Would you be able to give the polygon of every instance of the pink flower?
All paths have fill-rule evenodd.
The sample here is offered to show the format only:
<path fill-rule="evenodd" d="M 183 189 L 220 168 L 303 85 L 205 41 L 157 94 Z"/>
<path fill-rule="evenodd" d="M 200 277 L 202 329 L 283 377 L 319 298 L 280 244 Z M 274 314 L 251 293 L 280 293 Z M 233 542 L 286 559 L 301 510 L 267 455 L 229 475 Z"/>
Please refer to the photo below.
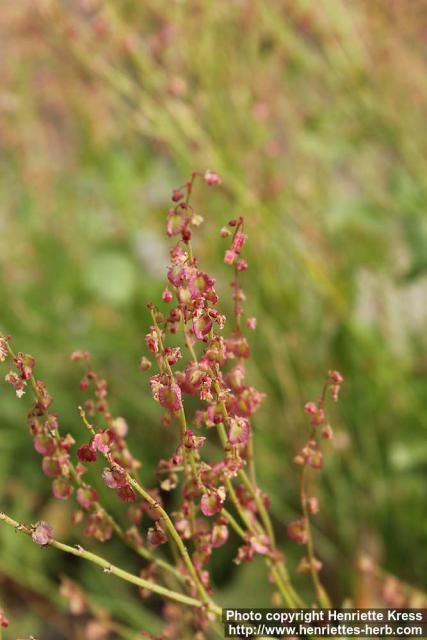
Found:
<path fill-rule="evenodd" d="M 248 420 L 244 418 L 240 417 L 230 418 L 229 422 L 228 439 L 231 444 L 245 444 L 248 442 L 250 435 L 250 426 Z"/>
<path fill-rule="evenodd" d="M 85 486 L 78 488 L 76 497 L 78 503 L 84 511 L 89 511 L 92 505 L 100 499 L 97 492 L 93 487 L 89 486 Z"/>
<path fill-rule="evenodd" d="M 304 407 L 304 411 L 309 415 L 315 415 L 318 409 L 316 403 L 312 402 L 307 402 Z"/>
<path fill-rule="evenodd" d="M 34 438 L 33 444 L 36 451 L 40 454 L 45 456 L 49 456 L 53 454 L 56 445 L 53 437 L 47 434 L 42 432 Z"/>
<path fill-rule="evenodd" d="M 121 487 L 117 490 L 117 495 L 122 501 L 127 502 L 135 502 L 136 498 L 135 494 L 133 490 L 130 485 L 125 485 L 127 486 Z"/>
<path fill-rule="evenodd" d="M 232 265 L 237 255 L 233 249 L 229 249 L 225 251 L 224 259 L 224 263 L 227 264 Z"/>
<path fill-rule="evenodd" d="M 338 371 L 334 370 L 329 370 L 328 374 L 330 381 L 336 384 L 342 384 L 344 380 L 342 375 Z"/>
<path fill-rule="evenodd" d="M 42 461 L 42 470 L 45 475 L 49 477 L 62 476 L 62 468 L 59 460 L 55 457 L 44 457 Z"/>
<path fill-rule="evenodd" d="M 184 195 L 181 189 L 174 189 L 172 193 L 172 201 L 175 202 L 179 202 L 184 196 Z"/>
<path fill-rule="evenodd" d="M 157 521 L 154 527 L 150 527 L 147 533 L 147 542 L 149 549 L 153 549 L 162 544 L 166 543 L 168 538 L 166 534 L 158 523 Z"/>
<path fill-rule="evenodd" d="M 317 497 L 313 496 L 306 498 L 306 502 L 308 510 L 311 514 L 317 514 L 319 511 L 319 505 Z"/>
<path fill-rule="evenodd" d="M 44 546 L 49 544 L 53 539 L 53 529 L 49 524 L 44 521 L 38 521 L 34 527 L 32 527 L 32 532 L 31 536 L 33 541 L 37 544 Z"/>
<path fill-rule="evenodd" d="M 149 359 L 144 356 L 143 356 L 140 361 L 140 367 L 141 371 L 145 371 L 151 368 L 152 365 Z"/>
<path fill-rule="evenodd" d="M 169 303 L 173 300 L 173 296 L 170 290 L 166 288 L 163 292 L 162 295 L 162 299 L 165 303 Z"/>
<path fill-rule="evenodd" d="M 78 448 L 77 455 L 78 457 L 81 462 L 92 462 L 96 461 L 97 457 L 96 451 L 88 444 L 85 444 Z"/>
<path fill-rule="evenodd" d="M 221 179 L 218 174 L 215 173 L 209 170 L 207 170 L 204 175 L 205 182 L 210 186 L 216 186 L 221 184 Z"/>
<path fill-rule="evenodd" d="M 116 489 L 121 488 L 127 485 L 128 481 L 127 476 L 125 471 L 119 468 L 104 468 L 102 475 L 103 479 L 105 483 L 109 488 Z"/>
<path fill-rule="evenodd" d="M 110 445 L 113 441 L 115 436 L 111 430 L 108 429 L 103 431 L 99 430 L 95 435 L 91 441 L 90 446 L 93 450 L 97 450 L 103 454 L 107 454 L 110 450 Z"/>
<path fill-rule="evenodd" d="M 68 480 L 64 478 L 56 478 L 52 483 L 52 493 L 55 498 L 63 500 L 67 500 L 73 492 L 73 488 Z"/>
<path fill-rule="evenodd" d="M 287 533 L 289 538 L 297 543 L 302 545 L 307 544 L 308 540 L 308 535 L 304 520 L 302 518 L 297 520 L 290 523 L 287 528 Z"/>
<path fill-rule="evenodd" d="M 238 231 L 235 236 L 233 241 L 232 248 L 236 254 L 240 254 L 240 253 L 247 238 L 246 234 L 245 234 L 240 231 Z"/>
<path fill-rule="evenodd" d="M 249 317 L 251 318 L 247 318 L 246 323 L 247 327 L 252 330 L 254 330 L 256 329 L 257 321 L 255 317 Z"/>
<path fill-rule="evenodd" d="M 220 487 L 216 490 L 212 490 L 203 494 L 200 505 L 202 513 L 206 516 L 211 516 L 221 511 L 223 502 L 224 502 L 226 496 L 224 487 Z"/>
<path fill-rule="evenodd" d="M 200 340 L 204 340 L 209 333 L 212 327 L 212 321 L 208 314 L 200 310 L 199 310 L 193 318 L 193 329 L 195 337 Z"/>
<path fill-rule="evenodd" d="M 321 435 L 324 439 L 329 440 L 331 440 L 333 437 L 333 431 L 331 425 L 328 424 L 324 426 L 321 431 Z"/>
<path fill-rule="evenodd" d="M 181 407 L 181 390 L 179 386 L 175 382 L 171 382 L 170 385 L 161 385 L 159 389 L 158 394 L 159 402 L 164 408 L 173 413 L 179 411 Z"/>
<path fill-rule="evenodd" d="M 271 551 L 271 546 L 269 538 L 265 535 L 259 534 L 259 535 L 251 537 L 249 541 L 253 551 L 261 555 L 266 555 Z"/>
<path fill-rule="evenodd" d="M 166 228 L 167 235 L 170 237 L 178 235 L 183 233 L 189 223 L 189 218 L 176 210 L 172 208 L 168 214 Z"/>
<path fill-rule="evenodd" d="M 221 547 L 227 542 L 229 535 L 228 527 L 227 526 L 226 521 L 220 518 L 217 522 L 214 523 L 211 534 L 211 541 L 212 547 L 217 548 Z"/>
<path fill-rule="evenodd" d="M 183 442 L 184 447 L 191 449 L 198 449 L 202 447 L 206 441 L 206 437 L 196 436 L 191 430 L 187 430 L 184 435 Z"/>
<path fill-rule="evenodd" d="M 239 259 L 236 264 L 236 267 L 239 272 L 247 271 L 248 265 L 247 261 L 243 259 Z"/>

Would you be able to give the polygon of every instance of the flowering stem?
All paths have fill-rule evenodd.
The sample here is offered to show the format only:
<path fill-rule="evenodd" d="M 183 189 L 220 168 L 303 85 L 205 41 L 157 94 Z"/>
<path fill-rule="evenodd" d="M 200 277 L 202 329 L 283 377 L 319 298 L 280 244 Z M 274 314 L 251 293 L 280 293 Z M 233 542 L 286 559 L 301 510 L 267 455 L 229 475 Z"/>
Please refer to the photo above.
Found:
<path fill-rule="evenodd" d="M 193 580 L 203 602 L 207 605 L 215 607 L 220 616 L 221 610 L 215 605 L 209 604 L 210 600 L 200 580 L 196 570 L 191 560 L 187 549 L 172 522 L 168 514 L 148 492 L 128 473 L 126 475 L 129 483 L 150 505 L 154 509 L 158 511 L 164 521 L 167 528 L 171 536 L 175 542 L 178 548 L 189 573 Z"/>
<path fill-rule="evenodd" d="M 143 497 L 148 502 L 152 508 L 158 512 L 165 523 L 171 537 L 176 544 L 183 560 L 202 600 L 206 604 L 211 602 L 200 580 L 196 570 L 191 560 L 187 549 L 177 531 L 172 521 L 167 513 L 151 495 L 130 473 L 123 470 L 126 476 L 127 481 L 137 493 Z M 80 406 L 80 414 L 85 425 L 93 436 L 95 432 L 93 427 L 88 421 L 83 410 Z M 109 453 L 105 453 L 104 456 L 112 467 L 117 466 Z"/>
<path fill-rule="evenodd" d="M 319 602 L 320 606 L 327 608 L 331 606 L 329 599 L 320 581 L 316 567 L 316 561 L 314 553 L 314 548 L 309 515 L 307 505 L 307 500 L 305 487 L 306 473 L 306 467 L 304 467 L 301 474 L 300 494 L 305 528 L 307 535 L 307 549 L 312 580 Z"/>
<path fill-rule="evenodd" d="M 105 572 L 115 575 L 126 581 L 157 594 L 180 603 L 200 608 L 206 605 L 208 609 L 217 615 L 222 610 L 208 602 L 206 603 L 192 597 L 174 591 L 150 581 L 134 575 L 110 563 L 102 557 L 87 551 L 80 547 L 73 547 L 53 539 L 47 545 L 78 557 L 81 557 L 103 568 Z M 13 527 L 18 531 L 30 536 L 32 532 L 30 527 L 21 524 L 14 520 L 4 513 L 0 513 L 0 520 Z"/>
<path fill-rule="evenodd" d="M 297 604 L 303 604 L 301 600 L 293 588 L 283 562 L 276 561 L 276 565 L 280 567 L 279 571 L 272 572 L 273 576 L 285 602 L 290 606 Z M 262 519 L 266 522 L 265 526 L 271 542 L 273 549 L 276 551 L 274 534 L 269 516 L 257 492 L 252 486 L 247 475 L 243 470 L 239 470 L 239 476 L 254 497 Z M 230 496 L 241 518 L 250 531 L 253 527 L 242 508 L 231 482 L 227 477 L 226 482 L 226 486 L 230 494 Z M 224 401 L 219 399 L 220 395 L 220 389 L 218 381 L 214 380 L 214 388 L 217 395 L 222 413 L 225 421 L 228 421 L 228 413 Z M 218 423 L 217 428 L 218 434 L 223 447 L 226 448 L 227 444 L 227 437 L 223 423 Z"/>

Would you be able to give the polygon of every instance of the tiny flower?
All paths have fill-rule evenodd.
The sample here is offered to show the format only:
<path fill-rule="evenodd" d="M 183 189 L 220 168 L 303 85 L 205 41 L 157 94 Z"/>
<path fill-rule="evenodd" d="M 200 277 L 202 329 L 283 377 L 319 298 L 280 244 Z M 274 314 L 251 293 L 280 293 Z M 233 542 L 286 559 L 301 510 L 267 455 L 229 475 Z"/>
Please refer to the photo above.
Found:
<path fill-rule="evenodd" d="M 77 455 L 80 461 L 83 462 L 92 462 L 96 461 L 97 457 L 96 449 L 95 451 L 89 444 L 85 444 L 81 446 L 80 446 L 78 450 L 77 451 Z"/>
<path fill-rule="evenodd" d="M 322 564 L 319 560 L 315 559 L 314 559 L 313 563 L 313 568 L 312 566 L 310 561 L 307 557 L 303 557 L 305 558 L 302 558 L 296 569 L 297 573 L 304 574 L 302 573 L 307 573 L 312 570 L 312 567 L 314 571 L 318 572 L 322 569 Z"/>
<path fill-rule="evenodd" d="M 209 492 L 204 493 L 201 499 L 200 505 L 202 513 L 206 516 L 211 516 L 221 511 L 223 502 L 225 501 L 225 496 L 226 496 L 224 487 L 220 487 L 216 490 L 213 490 Z"/>
<path fill-rule="evenodd" d="M 146 334 L 145 338 L 145 342 L 148 349 L 153 353 L 158 353 L 159 349 L 159 344 L 158 335 L 156 330 L 155 327 L 151 327 L 150 332 Z"/>
<path fill-rule="evenodd" d="M 308 535 L 304 520 L 302 518 L 297 520 L 290 523 L 287 528 L 287 534 L 290 539 L 300 544 L 306 544 L 308 540 Z"/>
<path fill-rule="evenodd" d="M 111 426 L 113 433 L 113 441 L 114 439 L 114 435 L 124 438 L 127 435 L 128 431 L 128 425 L 126 421 L 123 417 L 118 416 L 118 417 L 113 420 L 111 424 Z"/>
<path fill-rule="evenodd" d="M 221 179 L 218 174 L 215 173 L 209 170 L 207 170 L 204 175 L 205 182 L 210 186 L 216 186 L 221 184 Z"/>
<path fill-rule="evenodd" d="M 174 189 L 172 193 L 172 201 L 175 202 L 179 202 L 185 196 L 180 188 L 177 189 Z"/>
<path fill-rule="evenodd" d="M 255 317 L 249 317 L 251 318 L 247 318 L 246 323 L 247 327 L 252 330 L 255 330 L 257 325 L 257 321 Z"/>
<path fill-rule="evenodd" d="M 251 545 L 250 544 L 246 544 L 239 547 L 238 552 L 236 558 L 234 558 L 233 562 L 238 565 L 239 565 L 243 562 L 252 560 L 253 556 L 253 549 Z"/>
<path fill-rule="evenodd" d="M 240 254 L 240 253 L 247 238 L 246 234 L 245 234 L 240 231 L 238 231 L 235 236 L 232 244 L 232 248 L 236 254 Z"/>
<path fill-rule="evenodd" d="M 55 450 L 56 444 L 54 438 L 44 432 L 42 432 L 34 438 L 33 444 L 36 451 L 40 454 L 46 456 L 51 456 Z"/>
<path fill-rule="evenodd" d="M 93 487 L 89 486 L 80 487 L 77 491 L 76 498 L 78 503 L 84 511 L 89 511 L 93 504 L 98 501 L 99 497 L 97 491 Z"/>
<path fill-rule="evenodd" d="M 230 236 L 230 232 L 226 227 L 222 227 L 220 231 L 220 236 L 221 238 L 225 238 Z"/>
<path fill-rule="evenodd" d="M 117 495 L 122 501 L 127 502 L 135 502 L 136 498 L 135 494 L 132 488 L 128 485 L 121 487 L 117 490 Z"/>
<path fill-rule="evenodd" d="M 248 267 L 248 263 L 247 261 L 243 259 L 239 259 L 236 264 L 236 267 L 239 272 L 241 272 L 246 271 Z"/>
<path fill-rule="evenodd" d="M 231 444 L 245 444 L 248 442 L 250 435 L 250 426 L 248 420 L 244 418 L 240 417 L 230 418 L 229 422 L 228 439 Z"/>
<path fill-rule="evenodd" d="M 233 249 L 228 249 L 225 251 L 224 258 L 224 263 L 227 264 L 231 265 L 233 264 L 237 254 L 235 252 Z"/>
<path fill-rule="evenodd" d="M 170 385 L 161 385 L 158 392 L 158 396 L 159 402 L 164 408 L 173 413 L 179 411 L 181 407 L 181 390 L 179 386 L 173 381 Z"/>
<path fill-rule="evenodd" d="M 165 350 L 165 355 L 170 366 L 171 365 L 172 366 L 178 362 L 178 361 L 182 356 L 180 347 L 167 347 Z"/>
<path fill-rule="evenodd" d="M 49 524 L 44 521 L 39 521 L 32 528 L 32 532 L 31 536 L 33 541 L 37 544 L 43 546 L 48 545 L 53 539 L 53 529 Z"/>
<path fill-rule="evenodd" d="M 77 584 L 64 576 L 61 576 L 61 582 L 59 590 L 60 595 L 67 599 L 69 604 L 70 612 L 75 615 L 79 615 L 85 612 L 86 606 L 86 600 L 83 593 L 80 589 Z"/>
<path fill-rule="evenodd" d="M 203 311 L 199 310 L 193 318 L 193 331 L 196 338 L 200 340 L 205 340 L 210 331 L 212 327 L 212 321 L 208 314 L 204 313 Z"/>
<path fill-rule="evenodd" d="M 322 468 L 323 464 L 323 455 L 321 451 L 317 449 L 311 449 L 307 451 L 305 455 L 307 464 L 314 469 L 318 469 Z"/>
<path fill-rule="evenodd" d="M 327 425 L 323 427 L 321 431 L 321 435 L 324 439 L 329 440 L 331 440 L 333 437 L 333 432 L 332 428 L 330 424 L 327 424 Z"/>
<path fill-rule="evenodd" d="M 68 480 L 64 478 L 56 478 L 52 483 L 52 493 L 55 498 L 63 500 L 67 500 L 73 492 L 73 488 Z"/>
<path fill-rule="evenodd" d="M 166 226 L 166 232 L 169 237 L 175 236 L 180 234 L 184 234 L 189 223 L 190 219 L 185 215 L 183 213 L 172 208 L 168 214 Z"/>
<path fill-rule="evenodd" d="M 173 295 L 170 290 L 166 288 L 163 292 L 162 295 L 162 300 L 166 303 L 170 303 L 173 299 Z"/>
<path fill-rule="evenodd" d="M 268 537 L 265 535 L 258 534 L 260 535 L 250 537 L 250 541 L 249 541 L 253 551 L 261 555 L 267 555 L 271 549 L 271 545 Z"/>
<path fill-rule="evenodd" d="M 228 541 L 229 533 L 226 520 L 219 518 L 214 524 L 212 529 L 211 536 L 211 541 L 212 547 L 217 548 L 221 547 Z"/>
<path fill-rule="evenodd" d="M 56 477 L 62 475 L 62 468 L 60 462 L 56 457 L 51 457 L 47 456 L 42 459 L 42 470 L 45 475 L 49 477 Z"/>
<path fill-rule="evenodd" d="M 184 447 L 191 449 L 198 449 L 202 447 L 206 441 L 206 437 L 196 436 L 191 430 L 187 430 L 184 435 L 183 442 Z"/>
<path fill-rule="evenodd" d="M 104 511 L 98 510 L 89 515 L 84 533 L 87 536 L 93 537 L 101 542 L 104 542 L 111 539 L 113 532 L 113 528 Z"/>
<path fill-rule="evenodd" d="M 166 534 L 161 527 L 158 522 L 155 522 L 155 526 L 148 529 L 147 536 L 147 542 L 148 546 L 151 550 L 162 544 L 164 544 L 168 539 Z"/>
<path fill-rule="evenodd" d="M 112 489 L 118 489 L 124 487 L 128 485 L 128 481 L 126 472 L 120 468 L 114 467 L 116 468 L 104 468 L 102 475 L 103 480 L 108 487 Z"/>
<path fill-rule="evenodd" d="M 336 384 L 342 384 L 344 380 L 343 377 L 338 371 L 334 370 L 330 370 L 328 373 L 329 380 Z"/>
<path fill-rule="evenodd" d="M 307 402 L 304 407 L 304 411 L 309 415 L 315 415 L 318 409 L 316 403 L 312 402 Z"/>
<path fill-rule="evenodd" d="M 33 369 L 35 365 L 35 359 L 31 355 L 19 352 L 14 359 L 15 366 L 17 367 L 21 374 L 21 378 L 24 380 L 27 380 L 31 378 L 33 373 Z"/>
<path fill-rule="evenodd" d="M 96 450 L 103 454 L 107 454 L 110 450 L 110 445 L 114 440 L 115 434 L 110 430 L 108 429 L 104 431 L 101 430 L 96 433 L 91 442 L 89 446 L 94 450 Z"/>
<path fill-rule="evenodd" d="M 143 356 L 140 361 L 140 369 L 143 371 L 145 371 L 151 368 L 152 364 L 149 359 L 144 356 Z"/>
<path fill-rule="evenodd" d="M 89 381 L 87 377 L 85 375 L 80 381 L 79 386 L 81 391 L 85 391 L 88 389 L 89 385 Z"/>
<path fill-rule="evenodd" d="M 311 514 L 317 514 L 319 511 L 319 505 L 317 497 L 313 496 L 306 498 L 306 502 L 308 510 Z"/>

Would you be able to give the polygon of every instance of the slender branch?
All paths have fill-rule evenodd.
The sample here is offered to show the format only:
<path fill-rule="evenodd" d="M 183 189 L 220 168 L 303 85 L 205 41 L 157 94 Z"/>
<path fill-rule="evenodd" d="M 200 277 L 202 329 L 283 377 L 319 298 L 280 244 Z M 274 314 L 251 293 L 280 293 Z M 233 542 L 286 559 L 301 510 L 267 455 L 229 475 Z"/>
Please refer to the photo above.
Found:
<path fill-rule="evenodd" d="M 134 575 L 112 564 L 102 557 L 86 550 L 79 546 L 73 547 L 57 540 L 53 539 L 47 545 L 68 553 L 77 557 L 81 557 L 103 568 L 105 573 L 112 574 L 128 582 L 162 596 L 180 603 L 199 608 L 206 607 L 218 616 L 218 607 L 213 608 L 209 603 L 205 603 L 197 599 L 169 589 L 150 581 Z M 4 513 L 0 513 L 0 521 L 4 522 L 15 529 L 15 531 L 24 533 L 30 537 L 32 533 L 31 528 L 16 521 Z"/>

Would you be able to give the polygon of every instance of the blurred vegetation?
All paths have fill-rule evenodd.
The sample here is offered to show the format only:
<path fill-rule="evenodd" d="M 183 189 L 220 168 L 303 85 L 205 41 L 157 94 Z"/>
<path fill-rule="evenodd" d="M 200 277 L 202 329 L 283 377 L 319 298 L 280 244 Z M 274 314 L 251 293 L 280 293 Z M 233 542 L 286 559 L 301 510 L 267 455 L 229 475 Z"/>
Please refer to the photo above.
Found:
<path fill-rule="evenodd" d="M 426 3 L 421 0 L 323 0 L 134 1 L 130 0 L 21 0 L 0 6 L 0 262 L 1 328 L 14 336 L 14 346 L 36 356 L 38 376 L 47 381 L 65 430 L 82 439 L 77 416 L 79 373 L 67 358 L 75 348 L 88 349 L 109 381 L 114 408 L 130 422 L 132 448 L 144 460 L 143 477 L 149 485 L 157 458 L 170 452 L 175 437 L 159 426 L 159 414 L 138 367 L 148 320 L 145 303 L 160 298 L 169 248 L 163 232 L 170 191 L 194 170 L 210 168 L 222 174 L 223 189 L 207 192 L 198 187 L 194 197 L 205 220 L 195 246 L 208 272 L 216 277 L 226 310 L 231 305 L 218 230 L 231 216 L 243 212 L 248 220 L 250 270 L 245 279 L 249 313 L 258 318 L 258 330 L 251 338 L 251 379 L 269 397 L 255 420 L 259 482 L 271 496 L 276 528 L 291 566 L 297 563 L 301 551 L 285 540 L 285 525 L 298 510 L 297 483 L 292 457 L 307 432 L 302 406 L 317 395 L 327 368 L 338 368 L 347 380 L 333 417 L 337 437 L 317 489 L 322 501 L 315 539 L 336 604 L 357 592 L 356 559 L 360 551 L 373 548 L 380 565 L 416 587 L 427 589 L 426 441 L 427 197 L 427 94 Z M 135 628 L 157 629 L 158 604 L 142 608 L 135 591 L 104 579 L 95 569 L 68 563 L 56 553 L 46 553 L 2 530 L 0 534 L 0 589 L 4 597 L 24 585 L 63 608 L 56 586 L 58 572 L 80 578 L 98 603 L 115 610 Z M 69 539 L 68 506 L 54 502 L 25 429 L 26 398 L 18 402 L 4 386 L 1 392 L 0 501 L 15 518 L 33 522 L 42 512 L 64 539 Z M 234 549 L 218 553 L 219 598 L 237 606 L 269 604 L 269 597 L 247 588 L 263 575 L 261 563 L 238 572 L 231 563 Z M 32 598 L 18 600 L 14 632 L 48 638 L 71 637 L 59 626 L 48 636 Z M 109 496 L 113 511 L 122 508 Z M 131 567 L 134 558 L 120 556 Z M 109 557 L 119 553 L 114 544 Z"/>

